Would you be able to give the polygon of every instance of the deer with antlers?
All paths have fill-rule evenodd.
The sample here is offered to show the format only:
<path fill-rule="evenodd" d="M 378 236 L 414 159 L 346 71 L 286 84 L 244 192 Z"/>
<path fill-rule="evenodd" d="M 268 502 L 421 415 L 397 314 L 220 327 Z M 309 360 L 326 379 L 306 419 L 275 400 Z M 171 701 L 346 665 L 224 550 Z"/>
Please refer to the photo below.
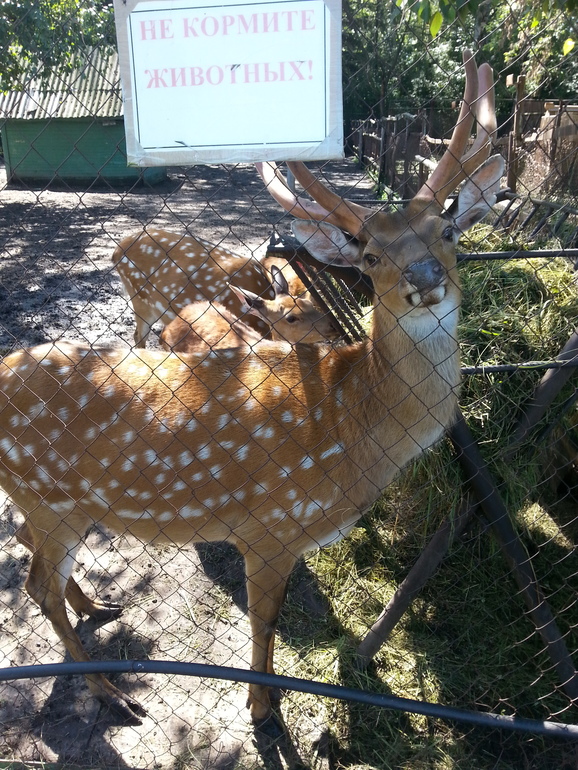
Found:
<path fill-rule="evenodd" d="M 151 229 L 122 239 L 114 251 L 112 259 L 134 310 L 136 325 L 134 338 L 136 347 L 144 348 L 153 325 L 158 322 L 168 325 L 190 303 L 219 301 L 237 320 L 247 309 L 247 296 L 258 297 L 262 302 L 249 303 L 255 312 L 241 321 L 262 335 L 291 342 L 319 342 L 338 339 L 341 332 L 331 316 L 315 306 L 309 293 L 287 263 L 281 269 L 274 257 L 261 262 L 255 258 L 238 256 L 221 246 L 214 246 L 203 240 L 163 230 Z M 206 327 L 194 309 L 187 314 L 197 318 L 197 330 L 193 330 L 190 340 L 191 344 Z M 210 311 L 224 333 L 229 333 L 221 321 Z"/>
<path fill-rule="evenodd" d="M 72 576 L 76 553 L 93 521 L 148 543 L 188 544 L 201 541 L 228 541 L 237 545 L 245 562 L 252 644 L 252 670 L 273 673 L 274 632 L 289 575 L 302 553 L 331 544 L 345 536 L 401 469 L 439 439 L 456 414 L 460 376 L 457 325 L 461 298 L 455 251 L 458 235 L 480 220 L 493 204 L 505 163 L 498 155 L 488 159 L 495 125 L 491 69 L 483 64 L 479 72 L 470 53 L 465 53 L 466 85 L 460 116 L 445 155 L 430 180 L 402 211 L 374 211 L 344 200 L 325 187 L 299 162 L 289 166 L 314 201 L 296 197 L 269 165 L 263 169 L 275 198 L 301 220 L 294 223 L 297 236 L 321 261 L 357 267 L 371 278 L 375 292 L 372 327 L 365 341 L 341 347 L 300 345 L 275 342 L 184 355 L 149 350 L 99 349 L 61 342 L 12 353 L 0 366 L 0 483 L 26 518 L 17 537 L 33 552 L 26 590 L 42 609 L 74 661 L 89 659 L 67 615 L 66 602 L 77 612 L 101 618 L 120 610 L 87 597 Z M 98 673 L 87 677 L 92 692 L 126 719 L 137 719 L 142 707 Z M 255 725 L 275 724 L 268 687 L 253 683 L 248 690 L 251 715 Z M 480 123 L 475 147 L 462 159 L 475 115 Z M 444 210 L 445 198 L 467 176 L 455 206 Z"/>

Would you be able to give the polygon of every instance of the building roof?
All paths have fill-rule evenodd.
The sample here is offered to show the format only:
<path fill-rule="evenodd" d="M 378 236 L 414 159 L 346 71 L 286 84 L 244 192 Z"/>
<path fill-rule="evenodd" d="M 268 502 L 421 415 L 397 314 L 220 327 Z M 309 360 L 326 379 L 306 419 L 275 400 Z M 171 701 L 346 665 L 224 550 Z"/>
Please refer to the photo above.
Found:
<path fill-rule="evenodd" d="M 123 107 L 118 58 L 117 52 L 102 52 L 95 48 L 87 55 L 75 55 L 72 59 L 72 70 L 53 70 L 48 80 L 28 79 L 25 72 L 23 78 L 24 90 L 8 92 L 0 95 L 0 119 L 79 118 L 84 117 L 115 118 L 123 115 Z"/>

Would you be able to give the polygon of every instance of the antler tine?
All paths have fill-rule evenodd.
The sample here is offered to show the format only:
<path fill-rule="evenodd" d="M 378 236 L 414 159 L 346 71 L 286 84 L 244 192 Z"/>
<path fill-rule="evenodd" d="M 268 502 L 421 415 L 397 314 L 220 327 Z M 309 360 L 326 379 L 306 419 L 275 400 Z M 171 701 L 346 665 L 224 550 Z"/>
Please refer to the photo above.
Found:
<path fill-rule="evenodd" d="M 332 213 L 315 202 L 304 199 L 300 200 L 289 187 L 285 179 L 274 162 L 257 162 L 255 166 L 266 186 L 269 193 L 280 206 L 297 218 L 303 219 L 324 220 L 339 227 L 339 221 Z"/>
<path fill-rule="evenodd" d="M 359 235 L 365 221 L 375 213 L 373 209 L 367 208 L 342 198 L 330 190 L 318 179 L 312 173 L 302 162 L 287 162 L 288 166 L 296 178 L 311 197 L 325 209 L 331 213 L 333 220 L 325 220 L 330 221 L 354 236 Z"/>
<path fill-rule="evenodd" d="M 492 67 L 485 63 L 480 66 L 478 71 L 479 83 L 479 97 L 474 108 L 477 120 L 477 132 L 475 141 L 471 149 L 462 160 L 462 169 L 458 179 L 458 183 L 470 175 L 489 157 L 492 147 L 492 140 L 497 131 L 497 121 L 495 109 L 495 101 L 493 75 Z"/>
<path fill-rule="evenodd" d="M 442 205 L 450 192 L 456 187 L 460 180 L 462 158 L 470 135 L 475 115 L 475 103 L 479 94 L 478 72 L 472 52 L 466 49 L 463 54 L 466 79 L 464 94 L 458 119 L 448 147 L 437 167 L 428 180 L 419 191 L 416 197 L 428 200 L 435 200 Z"/>

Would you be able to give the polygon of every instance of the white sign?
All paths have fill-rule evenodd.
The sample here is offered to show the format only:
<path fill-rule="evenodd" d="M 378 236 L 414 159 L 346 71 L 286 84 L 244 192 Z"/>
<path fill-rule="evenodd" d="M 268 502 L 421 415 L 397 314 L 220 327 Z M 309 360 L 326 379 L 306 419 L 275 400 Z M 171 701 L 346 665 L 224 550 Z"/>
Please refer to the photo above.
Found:
<path fill-rule="evenodd" d="M 236 0 L 151 1 L 114 0 L 124 100 L 128 163 L 142 166 L 294 160 L 318 160 L 343 157 L 341 70 L 341 10 L 339 0 L 271 0 L 259 3 Z"/>

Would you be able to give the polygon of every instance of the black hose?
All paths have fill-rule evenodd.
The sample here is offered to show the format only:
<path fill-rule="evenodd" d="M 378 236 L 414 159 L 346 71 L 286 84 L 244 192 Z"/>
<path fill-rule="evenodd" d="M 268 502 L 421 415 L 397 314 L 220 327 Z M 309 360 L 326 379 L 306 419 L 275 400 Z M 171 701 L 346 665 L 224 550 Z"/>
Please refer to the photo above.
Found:
<path fill-rule="evenodd" d="M 280 688 L 400 711 L 405 711 L 430 717 L 468 723 L 482 727 L 504 729 L 573 740 L 578 740 L 578 725 L 565 724 L 470 711 L 396 696 L 377 694 L 342 686 L 284 676 L 268 674 L 230 667 L 168 661 L 135 661 L 126 660 L 94 662 L 47 664 L 0 668 L 0 681 L 80 674 L 103 673 L 158 673 L 219 679 Z"/>

